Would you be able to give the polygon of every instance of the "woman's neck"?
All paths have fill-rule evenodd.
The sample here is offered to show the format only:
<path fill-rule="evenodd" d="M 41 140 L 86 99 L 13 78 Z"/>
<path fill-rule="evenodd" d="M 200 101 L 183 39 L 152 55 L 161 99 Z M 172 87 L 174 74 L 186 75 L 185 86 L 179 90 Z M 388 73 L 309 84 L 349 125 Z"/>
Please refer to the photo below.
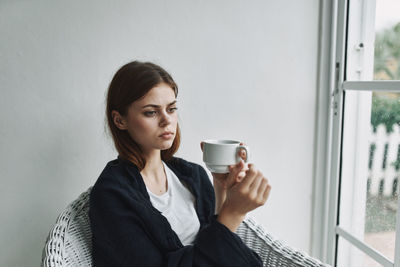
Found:
<path fill-rule="evenodd" d="M 155 170 L 159 170 L 162 165 L 162 161 L 160 156 L 158 157 L 156 157 L 146 158 L 146 163 L 144 169 L 141 171 L 148 172 L 154 172 Z"/>
<path fill-rule="evenodd" d="M 143 178 L 145 184 L 148 189 L 153 193 L 157 195 L 161 195 L 165 193 L 168 188 L 168 184 L 166 175 L 163 164 L 161 158 L 161 154 L 158 149 L 158 153 L 154 153 L 150 156 L 145 157 L 146 161 L 145 168 L 140 172 Z"/>
<path fill-rule="evenodd" d="M 162 162 L 160 150 L 155 150 L 145 156 L 146 163 L 145 167 L 141 170 L 141 173 L 145 180 L 152 180 L 158 183 L 161 181 L 161 182 L 165 181 L 165 176 L 163 164 Z"/>

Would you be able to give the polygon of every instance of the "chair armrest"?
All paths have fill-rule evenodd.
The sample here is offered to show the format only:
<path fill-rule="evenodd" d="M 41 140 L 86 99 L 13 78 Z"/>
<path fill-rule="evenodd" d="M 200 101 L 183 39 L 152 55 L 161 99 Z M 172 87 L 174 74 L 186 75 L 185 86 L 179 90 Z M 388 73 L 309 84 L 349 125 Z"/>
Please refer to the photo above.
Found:
<path fill-rule="evenodd" d="M 255 220 L 247 216 L 246 218 L 239 227 L 236 232 L 245 244 L 259 255 L 263 262 L 263 266 L 299 267 L 326 267 L 330 265 L 321 263 L 320 261 L 307 255 L 306 253 L 300 252 L 284 244 L 280 241 L 275 239 L 263 229 L 261 225 L 257 224 Z"/>

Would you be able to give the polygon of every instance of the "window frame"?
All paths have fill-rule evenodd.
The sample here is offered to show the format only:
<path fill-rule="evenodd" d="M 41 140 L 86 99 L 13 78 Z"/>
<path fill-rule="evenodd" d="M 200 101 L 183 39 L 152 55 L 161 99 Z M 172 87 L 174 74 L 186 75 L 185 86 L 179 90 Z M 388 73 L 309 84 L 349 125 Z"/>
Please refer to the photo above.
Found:
<path fill-rule="evenodd" d="M 320 9 L 320 37 L 318 87 L 318 108 L 314 175 L 314 190 L 312 227 L 313 231 L 311 250 L 312 255 L 331 265 L 336 266 L 338 243 L 339 236 L 347 241 L 384 266 L 400 267 L 400 212 L 398 207 L 396 217 L 395 257 L 393 262 L 384 257 L 381 253 L 342 228 L 339 224 L 338 218 L 340 205 L 340 188 L 341 170 L 344 109 L 344 96 L 346 91 L 371 91 L 400 92 L 400 81 L 345 81 L 346 59 L 346 48 L 348 25 L 348 16 L 349 0 L 334 0 L 332 1 L 322 1 Z M 397 203 L 400 208 L 400 196 Z"/>

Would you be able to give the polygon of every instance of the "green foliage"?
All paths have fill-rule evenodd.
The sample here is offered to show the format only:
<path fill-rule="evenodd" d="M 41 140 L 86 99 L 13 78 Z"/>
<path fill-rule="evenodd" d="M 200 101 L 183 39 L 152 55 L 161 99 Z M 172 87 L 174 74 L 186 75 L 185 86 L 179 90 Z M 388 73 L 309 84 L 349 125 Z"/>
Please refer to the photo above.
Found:
<path fill-rule="evenodd" d="M 386 130 L 387 134 L 393 132 L 393 125 L 396 124 L 400 125 L 400 98 L 390 98 L 378 97 L 374 95 L 372 99 L 371 122 L 372 127 L 373 125 L 373 131 L 376 132 L 377 127 L 381 124 L 385 125 Z M 400 169 L 400 158 L 398 157 L 396 161 L 392 162 L 391 165 L 395 167 L 396 171 Z M 370 162 L 370 167 L 372 164 Z M 371 156 L 371 150 L 370 153 Z"/>
<path fill-rule="evenodd" d="M 383 71 L 388 75 L 389 79 L 396 80 L 400 80 L 400 22 L 390 28 L 377 32 L 375 40 L 374 73 L 376 74 Z M 393 124 L 400 124 L 400 102 L 399 98 L 381 97 L 374 95 L 372 102 L 371 124 L 375 133 L 378 125 L 380 124 L 384 124 L 388 133 L 393 132 Z M 392 65 L 388 62 L 392 60 Z"/>
<path fill-rule="evenodd" d="M 374 72 L 377 73 L 383 71 L 389 76 L 391 80 L 399 80 L 400 78 L 400 22 L 394 26 L 388 29 L 386 29 L 376 34 L 375 43 L 374 68 Z M 398 68 L 392 68 L 388 67 L 387 60 L 392 59 L 397 63 Z"/>
<path fill-rule="evenodd" d="M 399 99 L 385 98 L 373 97 L 372 104 L 371 120 L 371 124 L 373 127 L 374 132 L 376 132 L 377 127 L 381 124 L 385 125 L 387 133 L 391 133 L 393 130 L 393 125 L 396 124 L 400 125 L 400 104 Z"/>

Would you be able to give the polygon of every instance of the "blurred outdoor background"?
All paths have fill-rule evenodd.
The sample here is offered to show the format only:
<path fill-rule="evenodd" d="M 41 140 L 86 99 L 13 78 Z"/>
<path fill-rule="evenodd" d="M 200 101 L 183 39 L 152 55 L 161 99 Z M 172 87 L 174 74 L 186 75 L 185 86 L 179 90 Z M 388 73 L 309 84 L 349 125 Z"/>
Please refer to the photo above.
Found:
<path fill-rule="evenodd" d="M 367 197 L 365 219 L 365 242 L 375 248 L 390 259 L 394 258 L 396 215 L 398 207 L 400 167 L 400 93 L 378 93 L 374 92 L 372 96 L 371 117 L 371 126 L 369 148 L 367 188 Z M 400 4 L 393 2 L 377 1 L 374 64 L 374 80 L 400 80 Z M 379 266 L 367 256 L 366 266 Z"/>

